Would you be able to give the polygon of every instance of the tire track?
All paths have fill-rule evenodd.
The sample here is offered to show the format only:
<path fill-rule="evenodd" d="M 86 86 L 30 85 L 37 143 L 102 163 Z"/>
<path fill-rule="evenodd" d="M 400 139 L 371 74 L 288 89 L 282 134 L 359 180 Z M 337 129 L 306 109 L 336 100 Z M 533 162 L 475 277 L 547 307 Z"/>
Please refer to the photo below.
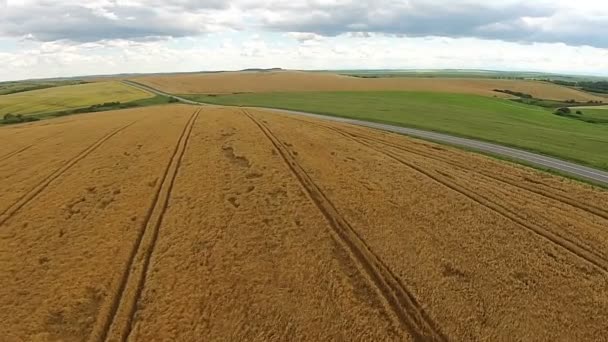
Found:
<path fill-rule="evenodd" d="M 436 182 L 446 187 L 467 197 L 471 200 L 489 209 L 535 234 L 570 252 L 572 254 L 584 260 L 602 270 L 608 273 L 608 260 L 602 255 L 591 248 L 566 238 L 556 233 L 528 221 L 515 212 L 484 196 L 468 189 L 452 181 L 447 177 L 437 172 L 424 169 L 404 159 L 395 153 L 379 149 L 363 139 L 355 137 L 350 134 L 334 130 L 344 136 L 394 160 L 401 164 L 426 176 Z"/>
<path fill-rule="evenodd" d="M 540 188 L 536 188 L 531 185 L 532 189 L 521 185 L 510 179 L 505 179 L 495 176 L 490 173 L 472 169 L 460 163 L 455 162 L 445 158 L 425 154 L 420 151 L 412 149 L 380 139 L 343 131 L 337 128 L 322 126 L 328 129 L 343 135 L 348 138 L 363 139 L 369 142 L 380 144 L 390 148 L 391 147 L 400 151 L 418 156 L 430 160 L 446 164 L 465 172 L 470 171 L 474 172 L 485 178 L 497 182 L 546 198 L 562 203 L 604 219 L 608 219 L 608 214 L 604 210 L 589 204 L 580 204 L 570 197 L 552 193 Z M 608 260 L 604 254 L 597 251 L 597 249 L 582 241 L 571 240 L 559 233 L 548 230 L 547 231 L 560 238 L 577 245 L 588 252 L 604 260 L 604 264 L 608 266 Z M 527 222 L 526 218 L 500 204 L 493 200 L 492 202 L 504 209 L 517 216 L 522 220 Z M 450 179 L 449 176 L 437 171 L 436 173 L 445 177 L 442 179 Z M 470 192 L 484 198 L 488 201 L 492 201 L 484 196 L 472 191 Z"/>
<path fill-rule="evenodd" d="M 608 220 L 608 211 L 602 208 L 587 203 L 583 204 L 572 198 L 561 194 L 556 194 L 531 184 L 524 186 L 511 179 L 503 178 L 498 177 L 490 173 L 471 168 L 466 165 L 441 157 L 432 155 L 410 148 L 381 139 L 345 131 L 337 128 L 295 118 L 292 119 L 312 125 L 322 127 L 348 137 L 362 139 L 395 148 L 396 149 L 422 157 L 426 159 L 430 159 L 447 164 L 453 167 L 468 171 L 472 171 L 483 176 L 491 179 L 538 195 L 547 198 L 560 202 L 604 219 Z"/>
<path fill-rule="evenodd" d="M 94 143 L 82 151 L 73 158 L 66 162 L 63 166 L 56 170 L 40 182 L 33 188 L 21 197 L 14 203 L 0 214 L 0 227 L 5 224 L 7 220 L 14 216 L 18 211 L 32 201 L 54 181 L 74 166 L 80 161 L 89 155 L 111 138 L 139 121 L 138 119 L 105 135 Z"/>
<path fill-rule="evenodd" d="M 377 290 L 383 299 L 396 325 L 402 328 L 416 341 L 448 341 L 447 337 L 443 334 L 437 325 L 429 316 L 411 293 L 402 283 L 399 279 L 370 248 L 347 221 L 341 216 L 335 207 L 291 154 L 285 146 L 266 126 L 245 110 L 242 110 L 244 114 L 252 120 L 260 129 L 273 145 L 314 203 L 325 217 L 331 227 L 335 240 L 348 251 L 353 261 Z"/>
<path fill-rule="evenodd" d="M 423 153 L 423 152 L 412 149 L 379 139 L 360 135 L 349 132 L 344 132 L 347 134 L 357 138 L 363 139 L 388 146 L 428 159 L 447 164 L 453 167 L 468 171 L 473 171 L 485 177 L 538 195 L 547 198 L 566 204 L 570 206 L 607 220 L 608 220 L 608 211 L 591 204 L 581 204 L 573 198 L 564 195 L 553 193 L 534 185 L 528 184 L 524 186 L 511 179 L 498 177 L 487 172 L 472 169 L 463 164 L 444 158 Z"/>
<path fill-rule="evenodd" d="M 4 155 L 5 156 L 0 157 L 0 162 L 4 161 L 11 158 L 12 157 L 25 151 L 34 146 L 34 144 L 32 144 L 22 148 Z"/>
<path fill-rule="evenodd" d="M 188 145 L 193 127 L 202 109 L 198 108 L 191 116 L 187 122 L 180 136 L 173 152 L 157 186 L 151 203 L 129 256 L 127 264 L 121 276 L 118 291 L 114 294 L 108 313 L 99 319 L 90 336 L 89 340 L 98 341 L 125 341 L 132 330 L 134 317 L 137 310 L 137 305 L 142 293 L 150 262 L 158 237 L 174 184 L 183 158 Z"/>
<path fill-rule="evenodd" d="M 46 137 L 37 140 L 33 143 L 29 145 L 23 147 L 17 150 L 8 153 L 0 157 L 0 162 L 7 160 L 11 158 L 16 155 L 20 154 L 31 148 L 37 144 L 50 139 L 54 137 L 63 133 L 64 132 L 60 132 L 60 133 L 50 135 Z"/>

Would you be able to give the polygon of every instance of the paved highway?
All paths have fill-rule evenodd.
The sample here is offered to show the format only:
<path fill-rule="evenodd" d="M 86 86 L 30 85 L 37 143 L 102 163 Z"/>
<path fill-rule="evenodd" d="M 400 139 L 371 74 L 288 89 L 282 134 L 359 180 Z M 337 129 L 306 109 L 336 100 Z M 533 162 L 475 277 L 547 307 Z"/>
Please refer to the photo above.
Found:
<path fill-rule="evenodd" d="M 608 172 L 584 166 L 574 163 L 547 156 L 514 148 L 502 146 L 497 144 L 453 136 L 446 134 L 416 129 L 352 119 L 328 116 L 303 112 L 259 107 L 257 108 L 275 112 L 312 117 L 320 119 L 340 122 L 373 128 L 392 132 L 441 143 L 445 143 L 508 158 L 515 161 L 520 161 L 541 168 L 555 171 L 606 186 L 608 186 Z M 181 98 L 131 81 L 123 81 L 132 86 L 161 95 L 171 96 L 185 103 L 200 105 L 205 104 Z"/>

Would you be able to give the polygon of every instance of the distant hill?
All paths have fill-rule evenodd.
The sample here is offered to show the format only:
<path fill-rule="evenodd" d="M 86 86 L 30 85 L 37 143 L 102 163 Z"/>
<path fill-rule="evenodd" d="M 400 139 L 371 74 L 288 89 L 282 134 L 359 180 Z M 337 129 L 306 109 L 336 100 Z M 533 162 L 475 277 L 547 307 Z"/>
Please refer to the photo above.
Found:
<path fill-rule="evenodd" d="M 271 68 L 267 69 L 259 68 L 250 68 L 246 69 L 240 70 L 242 72 L 272 72 L 285 71 L 284 69 L 280 68 Z"/>

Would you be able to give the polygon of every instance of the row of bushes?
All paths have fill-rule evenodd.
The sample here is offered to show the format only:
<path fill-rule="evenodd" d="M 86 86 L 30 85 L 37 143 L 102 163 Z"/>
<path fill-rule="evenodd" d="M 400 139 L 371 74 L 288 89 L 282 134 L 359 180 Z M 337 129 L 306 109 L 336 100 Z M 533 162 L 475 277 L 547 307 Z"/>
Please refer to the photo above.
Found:
<path fill-rule="evenodd" d="M 569 100 L 564 101 L 564 103 L 572 104 L 576 104 L 580 105 L 589 104 L 593 105 L 595 104 L 599 105 L 603 104 L 603 101 L 597 100 L 599 101 L 590 100 L 586 102 L 580 102 L 573 99 Z"/>
<path fill-rule="evenodd" d="M 505 93 L 508 94 L 522 98 L 531 99 L 533 98 L 533 96 L 529 94 L 521 92 L 508 90 L 506 89 L 494 89 L 495 92 Z"/>
<path fill-rule="evenodd" d="M 597 93 L 604 93 L 608 94 L 608 81 L 583 81 L 577 82 L 573 81 L 553 80 L 548 80 L 551 82 L 558 85 L 573 87 L 578 87 L 585 91 Z"/>
<path fill-rule="evenodd" d="M 39 118 L 31 116 L 23 116 L 22 114 L 18 114 L 16 115 L 8 113 L 4 115 L 2 120 L 0 122 L 2 124 L 12 124 L 30 122 L 37 121 L 41 120 Z"/>
<path fill-rule="evenodd" d="M 40 121 L 40 117 L 46 116 L 55 117 L 67 116 L 67 115 L 87 113 L 98 112 L 121 109 L 125 109 L 143 106 L 151 104 L 141 103 L 137 101 L 127 103 L 115 102 L 107 102 L 105 103 L 92 105 L 88 107 L 61 111 L 47 114 L 41 114 L 37 116 L 24 116 L 20 114 L 15 115 L 11 114 L 6 114 L 0 122 L 0 124 L 12 124 L 36 121 Z M 169 103 L 176 103 L 180 101 L 174 97 L 169 97 L 166 101 Z"/>
<path fill-rule="evenodd" d="M 563 116 L 572 114 L 572 110 L 570 108 L 566 107 L 561 107 L 563 108 L 558 108 L 555 112 L 556 115 L 561 115 Z M 575 113 L 578 115 L 582 115 L 582 112 L 578 110 Z"/>
<path fill-rule="evenodd" d="M 525 93 L 504 89 L 494 89 L 495 93 L 496 92 L 504 93 L 519 97 L 520 98 L 515 100 L 515 101 L 528 104 L 541 106 L 542 107 L 552 108 L 568 106 L 569 105 L 573 106 L 588 105 L 600 105 L 604 102 L 600 100 L 594 101 L 595 100 L 590 100 L 586 102 L 580 102 L 573 99 L 562 101 L 549 100 L 535 99 L 532 95 Z"/>

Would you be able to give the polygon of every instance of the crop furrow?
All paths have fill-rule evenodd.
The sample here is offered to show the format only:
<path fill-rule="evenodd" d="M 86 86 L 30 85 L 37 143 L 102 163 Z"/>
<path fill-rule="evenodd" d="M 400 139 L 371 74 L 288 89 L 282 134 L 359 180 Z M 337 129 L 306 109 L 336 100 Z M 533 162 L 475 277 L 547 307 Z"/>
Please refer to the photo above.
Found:
<path fill-rule="evenodd" d="M 298 162 L 289 152 L 287 148 L 267 127 L 244 109 L 244 114 L 250 118 L 260 129 L 273 145 L 316 206 L 324 216 L 331 227 L 335 238 L 349 253 L 354 262 L 367 277 L 383 298 L 387 307 L 394 315 L 395 323 L 406 330 L 415 341 L 446 341 L 447 337 L 441 332 L 437 325 L 429 316 L 410 291 L 403 285 L 401 281 L 371 249 L 348 222 L 341 216 L 335 206 L 326 196 Z"/>
<path fill-rule="evenodd" d="M 56 170 L 40 182 L 33 188 L 21 197 L 14 203 L 0 214 L 0 227 L 13 216 L 22 208 L 32 201 L 54 181 L 74 166 L 80 161 L 89 155 L 111 138 L 134 124 L 140 120 L 136 120 L 107 134 L 88 147 L 83 150 L 73 158 L 66 162 L 63 166 Z"/>
<path fill-rule="evenodd" d="M 89 340 L 96 341 L 125 341 L 132 329 L 133 320 L 146 278 L 151 256 L 157 241 L 159 231 L 169 200 L 174 183 L 195 122 L 201 110 L 197 109 L 188 120 L 181 134 L 169 160 L 156 187 L 155 192 L 128 259 L 127 264 L 122 273 L 117 291 L 113 296 L 109 311 L 106 315 L 101 315 L 90 336 Z"/>

